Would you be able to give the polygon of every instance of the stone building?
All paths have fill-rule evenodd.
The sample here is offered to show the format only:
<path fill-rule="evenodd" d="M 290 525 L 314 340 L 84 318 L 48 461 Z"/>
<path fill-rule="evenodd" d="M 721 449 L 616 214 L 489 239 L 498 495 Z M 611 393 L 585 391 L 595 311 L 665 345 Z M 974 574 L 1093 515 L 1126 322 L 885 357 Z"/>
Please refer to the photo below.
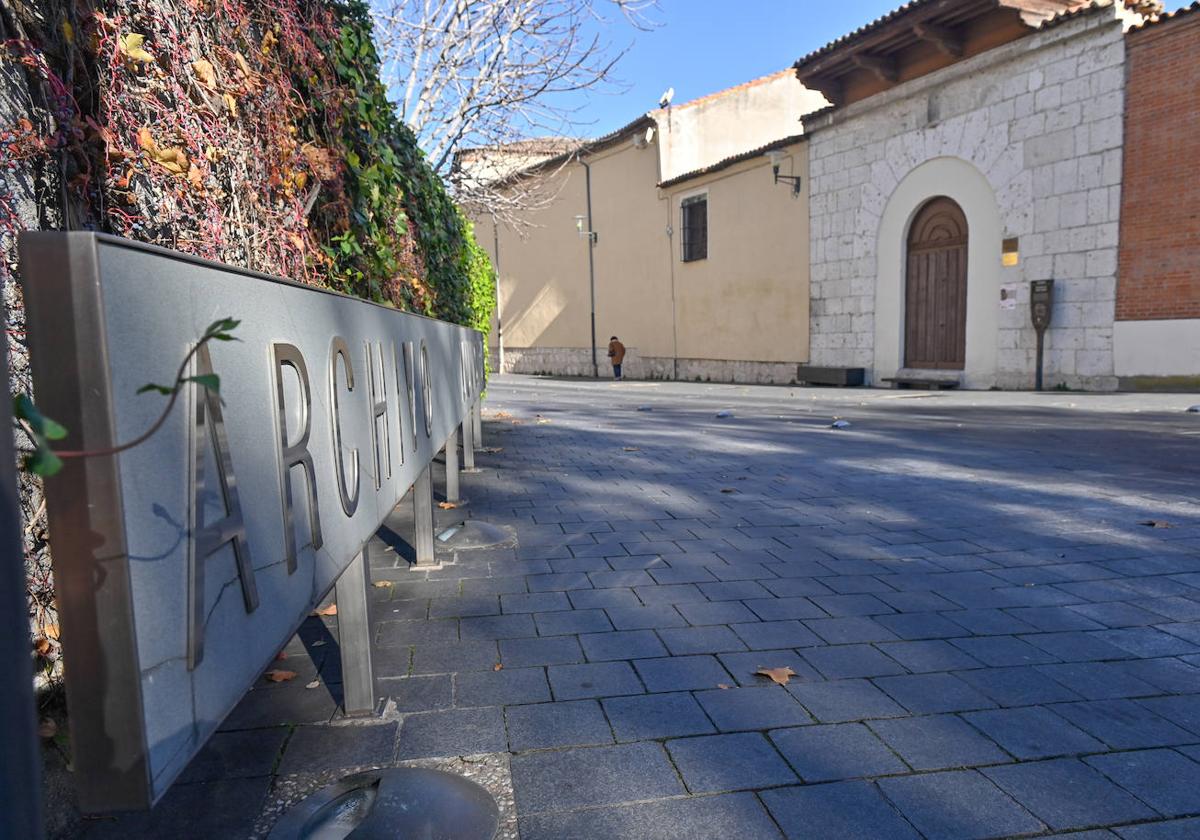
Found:
<path fill-rule="evenodd" d="M 822 92 L 833 106 L 803 119 L 811 170 L 811 353 L 813 365 L 865 368 L 868 382 L 945 379 L 970 388 L 1029 388 L 1034 382 L 1036 338 L 1030 320 L 1029 281 L 1055 280 L 1052 323 L 1046 337 L 1045 368 L 1047 385 L 1109 390 L 1119 384 L 1114 351 L 1127 59 L 1124 32 L 1161 8 L 1157 3 L 1134 0 L 916 0 L 796 62 L 796 76 L 806 87 Z"/>

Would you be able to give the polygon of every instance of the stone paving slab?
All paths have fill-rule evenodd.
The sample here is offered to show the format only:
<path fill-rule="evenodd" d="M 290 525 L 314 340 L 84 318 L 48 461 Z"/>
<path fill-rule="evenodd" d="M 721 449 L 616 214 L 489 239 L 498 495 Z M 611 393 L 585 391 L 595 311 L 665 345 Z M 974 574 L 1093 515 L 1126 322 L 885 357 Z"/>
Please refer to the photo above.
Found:
<path fill-rule="evenodd" d="M 282 807 L 323 781 L 363 767 L 422 762 L 481 768 L 502 799 L 507 836 L 534 840 L 764 838 L 1200 837 L 1200 506 L 1194 493 L 1200 418 L 1183 412 L 1195 396 L 892 392 L 498 377 L 489 387 L 480 473 L 462 476 L 469 505 L 438 517 L 469 516 L 515 529 L 516 546 L 460 553 L 432 571 L 409 567 L 410 509 L 397 508 L 373 554 L 377 659 L 382 715 L 354 721 L 342 716 L 336 617 L 310 618 L 287 650 L 295 682 L 256 685 L 156 811 L 84 824 L 83 836 L 262 836 Z M 784 666 L 796 674 L 785 688 L 754 672 Z M 850 429 L 830 430 L 834 416 L 851 420 Z"/>

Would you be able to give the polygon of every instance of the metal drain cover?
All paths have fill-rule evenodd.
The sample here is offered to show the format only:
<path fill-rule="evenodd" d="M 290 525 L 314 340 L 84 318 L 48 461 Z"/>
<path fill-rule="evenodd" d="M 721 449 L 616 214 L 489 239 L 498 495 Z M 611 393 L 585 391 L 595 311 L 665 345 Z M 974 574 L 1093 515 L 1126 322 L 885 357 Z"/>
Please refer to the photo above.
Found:
<path fill-rule="evenodd" d="M 370 771 L 349 776 L 312 794 L 284 814 L 269 834 L 268 840 L 420 840 L 492 840 L 498 828 L 499 812 L 496 803 L 483 787 L 463 777 L 442 771 L 420 768 L 397 768 Z"/>

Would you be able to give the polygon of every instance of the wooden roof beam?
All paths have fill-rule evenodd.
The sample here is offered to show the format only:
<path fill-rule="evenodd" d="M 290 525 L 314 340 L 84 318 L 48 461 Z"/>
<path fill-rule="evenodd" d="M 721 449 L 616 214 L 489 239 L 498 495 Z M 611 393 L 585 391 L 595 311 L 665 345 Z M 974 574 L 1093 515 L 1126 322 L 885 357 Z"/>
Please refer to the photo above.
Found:
<path fill-rule="evenodd" d="M 871 72 L 882 81 L 894 83 L 898 80 L 899 76 L 897 64 L 894 58 L 860 53 L 856 53 L 849 58 L 854 66 Z"/>
<path fill-rule="evenodd" d="M 917 38 L 935 45 L 940 51 L 949 56 L 957 58 L 963 56 L 963 38 L 951 28 L 931 23 L 919 23 L 913 26 L 913 31 Z"/>

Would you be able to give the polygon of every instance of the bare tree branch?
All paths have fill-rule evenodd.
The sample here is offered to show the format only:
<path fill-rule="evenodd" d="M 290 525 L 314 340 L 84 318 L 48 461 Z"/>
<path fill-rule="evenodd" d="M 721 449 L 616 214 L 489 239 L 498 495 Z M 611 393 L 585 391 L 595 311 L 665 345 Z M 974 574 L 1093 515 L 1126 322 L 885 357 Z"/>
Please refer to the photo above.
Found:
<path fill-rule="evenodd" d="M 563 95 L 586 90 L 622 90 L 613 70 L 629 48 L 615 47 L 604 35 L 618 24 L 635 32 L 654 28 L 658 0 L 373 0 L 376 40 L 382 61 L 385 82 L 396 97 L 399 116 L 414 129 L 434 169 L 450 182 L 460 202 L 509 221 L 521 211 L 546 202 L 544 185 L 532 183 L 519 187 L 507 182 L 502 193 L 489 187 L 482 171 L 503 177 L 514 161 L 538 162 L 570 150 L 565 138 L 581 135 L 585 125 Z M 455 166 L 457 154 L 465 149 L 483 150 L 470 156 L 477 170 L 472 175 Z M 498 160 L 482 162 L 489 148 Z M 547 166 L 543 178 L 555 170 Z"/>

